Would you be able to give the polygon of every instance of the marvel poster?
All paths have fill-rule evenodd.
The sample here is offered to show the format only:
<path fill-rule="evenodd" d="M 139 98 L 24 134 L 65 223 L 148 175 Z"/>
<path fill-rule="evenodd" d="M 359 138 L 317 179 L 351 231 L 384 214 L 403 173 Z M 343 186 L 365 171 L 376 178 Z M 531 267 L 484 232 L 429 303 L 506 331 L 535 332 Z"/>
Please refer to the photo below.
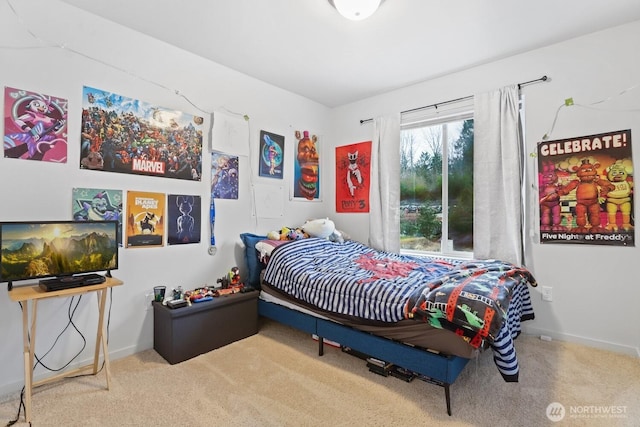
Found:
<path fill-rule="evenodd" d="M 90 87 L 83 87 L 83 94 L 80 168 L 112 172 L 200 181 L 202 172 L 203 118 L 178 111 L 170 110 L 141 101 Z"/>
<path fill-rule="evenodd" d="M 167 204 L 167 241 L 169 245 L 199 243 L 201 238 L 201 197 L 193 195 L 175 195 L 169 194 Z"/>
<path fill-rule="evenodd" d="M 164 225 L 165 217 L 165 194 L 148 192 L 128 191 L 127 196 L 126 247 L 140 247 L 163 246 Z"/>
<path fill-rule="evenodd" d="M 370 167 L 371 157 L 371 141 L 354 144 L 338 147 L 336 147 L 336 212 L 350 213 L 365 212 L 369 212 Z"/>
<path fill-rule="evenodd" d="M 4 157 L 62 163 L 67 163 L 67 100 L 49 95 L 9 87 L 5 87 L 4 144 Z"/>
<path fill-rule="evenodd" d="M 540 243 L 575 243 L 601 245 L 634 246 L 634 189 L 631 135 L 631 130 L 618 131 L 555 141 L 543 141 L 538 144 L 538 174 L 540 221 Z"/>
<path fill-rule="evenodd" d="M 76 221 L 118 221 L 118 244 L 122 247 L 122 219 L 123 199 L 121 190 L 115 190 L 84 188 L 74 188 L 72 195 L 72 205 L 73 219 Z"/>
<path fill-rule="evenodd" d="M 260 131 L 260 149 L 259 172 L 259 176 L 272 178 L 283 179 L 284 140 L 284 136 L 278 135 L 264 131 Z"/>

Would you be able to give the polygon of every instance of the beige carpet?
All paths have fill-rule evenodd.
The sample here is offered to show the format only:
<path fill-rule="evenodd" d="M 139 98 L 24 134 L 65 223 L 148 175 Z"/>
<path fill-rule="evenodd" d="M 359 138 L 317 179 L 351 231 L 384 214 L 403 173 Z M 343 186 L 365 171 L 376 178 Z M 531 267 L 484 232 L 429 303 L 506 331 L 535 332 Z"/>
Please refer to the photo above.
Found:
<path fill-rule="evenodd" d="M 589 426 L 640 426 L 640 363 L 638 359 L 567 343 L 541 341 L 535 337 L 521 336 L 516 342 L 521 368 L 520 383 L 505 383 L 494 366 L 490 352 L 481 355 L 477 363 L 472 361 L 451 388 L 453 417 L 447 416 L 443 388 L 418 380 L 408 383 L 393 377 L 383 377 L 369 372 L 362 360 L 327 346 L 323 357 L 317 357 L 317 343 L 306 334 L 263 319 L 259 334 L 182 363 L 172 366 L 152 350 L 112 362 L 112 388 L 106 391 L 104 374 L 60 381 L 37 388 L 33 396 L 33 426 L 395 426 L 516 426 L 564 425 Z M 18 407 L 18 398 L 0 403 L 0 426 L 15 418 Z M 551 402 L 561 403 L 565 409 L 565 418 L 557 423 L 551 422 L 545 412 Z M 613 406 L 619 414 L 615 417 L 603 412 L 610 411 Z M 23 413 L 17 425 L 25 425 Z"/>

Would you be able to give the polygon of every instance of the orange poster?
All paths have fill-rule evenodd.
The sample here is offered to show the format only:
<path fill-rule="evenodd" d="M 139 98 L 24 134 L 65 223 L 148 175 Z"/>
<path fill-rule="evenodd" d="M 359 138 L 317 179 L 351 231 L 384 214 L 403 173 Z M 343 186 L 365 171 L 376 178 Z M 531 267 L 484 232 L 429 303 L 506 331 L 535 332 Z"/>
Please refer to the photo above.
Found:
<path fill-rule="evenodd" d="M 336 212 L 350 213 L 369 212 L 370 169 L 371 155 L 371 141 L 367 141 L 340 147 L 336 147 Z"/>
<path fill-rule="evenodd" d="M 138 247 L 163 246 L 165 207 L 165 194 L 160 193 L 128 191 L 127 196 L 127 206 L 126 247 Z"/>

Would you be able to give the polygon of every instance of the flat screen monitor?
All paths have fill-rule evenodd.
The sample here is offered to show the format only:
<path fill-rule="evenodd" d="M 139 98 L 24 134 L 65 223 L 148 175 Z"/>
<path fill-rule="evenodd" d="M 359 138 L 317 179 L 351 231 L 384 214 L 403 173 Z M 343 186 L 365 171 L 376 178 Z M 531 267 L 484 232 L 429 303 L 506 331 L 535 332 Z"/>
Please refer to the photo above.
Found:
<path fill-rule="evenodd" d="M 8 282 L 10 290 L 13 282 L 40 279 L 48 277 L 63 277 L 86 273 L 105 272 L 110 276 L 110 271 L 118 268 L 118 221 L 23 221 L 21 222 L 0 222 L 0 282 Z"/>

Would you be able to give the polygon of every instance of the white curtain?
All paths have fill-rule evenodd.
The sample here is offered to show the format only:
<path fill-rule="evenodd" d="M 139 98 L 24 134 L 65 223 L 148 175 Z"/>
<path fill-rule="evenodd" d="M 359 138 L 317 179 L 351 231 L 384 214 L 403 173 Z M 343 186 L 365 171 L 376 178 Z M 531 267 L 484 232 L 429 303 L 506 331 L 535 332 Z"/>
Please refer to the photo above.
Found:
<path fill-rule="evenodd" d="M 474 105 L 474 257 L 480 259 L 500 259 L 521 266 L 523 261 L 522 218 L 522 182 L 523 152 L 519 121 L 519 90 L 516 84 L 486 93 L 476 95 Z"/>
<path fill-rule="evenodd" d="M 396 253 L 400 253 L 400 222 L 399 215 L 400 193 L 400 114 L 375 118 L 373 128 L 371 168 L 369 239 L 369 246 L 379 250 Z"/>

